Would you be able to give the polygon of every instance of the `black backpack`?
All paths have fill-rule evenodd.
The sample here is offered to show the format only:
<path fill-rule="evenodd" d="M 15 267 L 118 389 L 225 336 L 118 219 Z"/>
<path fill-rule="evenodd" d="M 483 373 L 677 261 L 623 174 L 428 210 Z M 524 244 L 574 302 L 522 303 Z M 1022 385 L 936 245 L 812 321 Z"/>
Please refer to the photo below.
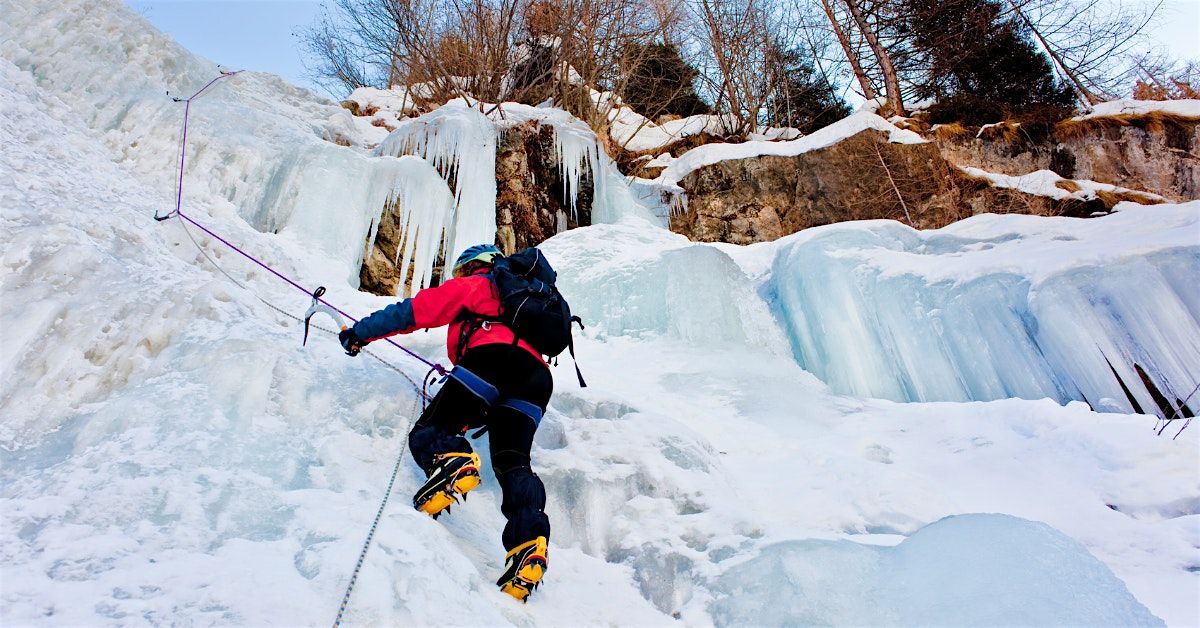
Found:
<path fill-rule="evenodd" d="M 557 274 L 537 247 L 530 247 L 509 256 L 497 258 L 490 274 L 501 303 L 501 313 L 498 320 L 512 329 L 516 336 L 542 354 L 554 358 L 567 349 L 575 359 L 571 324 L 575 323 L 584 328 L 580 318 L 572 315 L 568 303 L 555 286 Z M 576 370 L 581 388 L 586 386 L 576 363 Z"/>

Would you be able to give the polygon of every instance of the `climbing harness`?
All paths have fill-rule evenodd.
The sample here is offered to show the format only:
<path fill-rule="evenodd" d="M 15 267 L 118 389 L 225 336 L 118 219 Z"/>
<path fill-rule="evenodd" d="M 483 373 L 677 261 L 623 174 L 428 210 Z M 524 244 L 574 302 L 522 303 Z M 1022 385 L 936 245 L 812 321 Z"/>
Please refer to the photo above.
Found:
<path fill-rule="evenodd" d="M 206 93 L 220 80 L 239 74 L 241 71 L 220 70 L 220 75 L 214 78 L 186 99 L 172 97 L 173 102 L 183 102 L 185 106 L 179 153 L 176 204 L 174 210 L 162 216 L 155 214 L 154 219 L 159 222 L 178 217 L 185 233 L 199 251 L 220 273 L 276 312 L 304 324 L 304 334 L 302 345 L 306 346 L 310 328 L 336 335 L 340 332 L 312 324 L 312 318 L 320 312 L 329 316 L 341 330 L 347 329 L 346 319 L 357 322 L 355 318 L 323 299 L 326 289 L 323 285 L 310 291 L 189 216 L 182 211 L 182 197 L 188 123 L 191 103 Z M 310 306 L 301 318 L 269 301 L 230 274 L 213 259 L 187 227 L 190 224 L 311 298 Z M 393 490 L 407 447 L 401 446 L 385 492 L 360 553 L 333 624 L 334 628 L 340 626 L 367 553 Z M 430 374 L 437 373 L 445 377 L 449 372 L 442 365 L 430 361 L 390 339 L 384 340 L 429 367 L 424 383 L 420 385 L 404 371 L 371 351 L 362 351 L 406 379 L 419 393 L 423 408 L 430 398 L 428 387 Z"/>
<path fill-rule="evenodd" d="M 469 391 L 482 401 L 487 408 L 503 407 L 527 416 L 537 424 L 539 424 L 543 414 L 540 407 L 530 402 L 510 397 L 501 397 L 499 390 L 494 386 L 471 371 L 460 365 L 457 365 L 445 376 L 461 384 Z M 480 431 L 476 435 L 484 433 Z"/>

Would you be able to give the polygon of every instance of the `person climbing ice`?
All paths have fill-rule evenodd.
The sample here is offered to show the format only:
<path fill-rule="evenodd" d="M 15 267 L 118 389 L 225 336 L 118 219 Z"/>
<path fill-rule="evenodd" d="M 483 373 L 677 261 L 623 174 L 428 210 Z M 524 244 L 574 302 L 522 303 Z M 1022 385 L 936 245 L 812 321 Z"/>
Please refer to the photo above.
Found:
<path fill-rule="evenodd" d="M 455 260 L 452 279 L 378 311 L 341 332 L 339 339 L 349 355 L 356 355 L 367 343 L 392 335 L 448 325 L 447 354 L 455 367 L 409 433 L 411 456 L 429 478 L 412 499 L 415 508 L 436 518 L 481 483 L 479 459 L 464 434 L 477 427 L 489 433 L 492 465 L 502 491 L 502 511 L 507 520 L 501 537 L 506 553 L 505 571 L 496 583 L 505 592 L 524 602 L 538 585 L 548 567 L 549 520 L 545 512 L 545 486 L 530 466 L 533 437 L 553 391 L 553 377 L 543 355 L 556 355 L 570 344 L 570 310 L 554 286 L 555 274 L 536 247 L 505 258 L 494 245 L 482 244 L 468 248 Z"/>

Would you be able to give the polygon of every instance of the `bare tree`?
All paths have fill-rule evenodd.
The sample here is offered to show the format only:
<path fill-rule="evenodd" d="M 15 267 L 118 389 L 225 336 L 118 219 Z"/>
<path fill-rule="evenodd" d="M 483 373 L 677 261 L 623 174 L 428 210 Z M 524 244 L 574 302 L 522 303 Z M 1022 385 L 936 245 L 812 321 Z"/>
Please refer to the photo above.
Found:
<path fill-rule="evenodd" d="M 697 30 L 704 49 L 705 63 L 701 64 L 702 77 L 715 97 L 715 105 L 718 110 L 728 112 L 731 123 L 726 132 L 740 134 L 755 130 L 758 119 L 776 81 L 769 60 L 777 40 L 778 23 L 772 21 L 776 7 L 767 0 L 696 0 L 692 7 Z"/>
<path fill-rule="evenodd" d="M 902 116 L 906 115 L 898 74 L 892 60 L 891 54 L 881 42 L 876 30 L 879 20 L 871 20 L 859 0 L 843 0 L 855 23 L 875 58 L 883 75 L 888 106 L 892 114 Z"/>
<path fill-rule="evenodd" d="M 875 100 L 878 96 L 851 43 L 849 34 L 840 22 L 831 5 L 829 0 L 820 0 L 821 7 L 828 20 L 829 25 L 841 48 L 864 97 L 869 100 Z"/>
<path fill-rule="evenodd" d="M 1043 50 L 1051 59 L 1056 70 L 1076 91 L 1082 104 L 1091 105 L 1116 96 L 1128 87 L 1137 73 L 1136 54 L 1147 45 L 1146 30 L 1158 16 L 1162 4 L 1133 6 L 1110 0 L 1090 0 L 1079 2 L 1060 0 L 1006 0 L 1007 5 L 1030 32 Z"/>

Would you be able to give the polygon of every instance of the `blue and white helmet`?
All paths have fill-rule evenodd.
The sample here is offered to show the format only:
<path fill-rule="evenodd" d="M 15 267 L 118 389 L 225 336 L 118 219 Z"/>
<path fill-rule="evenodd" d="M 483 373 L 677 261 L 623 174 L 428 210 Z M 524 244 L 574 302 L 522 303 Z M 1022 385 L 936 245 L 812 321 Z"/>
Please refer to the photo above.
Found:
<path fill-rule="evenodd" d="M 457 272 L 460 267 L 472 261 L 480 261 L 490 264 L 494 262 L 495 258 L 503 256 L 501 252 L 495 245 L 487 244 L 478 244 L 468 248 L 459 255 L 454 264 L 453 270 Z"/>

